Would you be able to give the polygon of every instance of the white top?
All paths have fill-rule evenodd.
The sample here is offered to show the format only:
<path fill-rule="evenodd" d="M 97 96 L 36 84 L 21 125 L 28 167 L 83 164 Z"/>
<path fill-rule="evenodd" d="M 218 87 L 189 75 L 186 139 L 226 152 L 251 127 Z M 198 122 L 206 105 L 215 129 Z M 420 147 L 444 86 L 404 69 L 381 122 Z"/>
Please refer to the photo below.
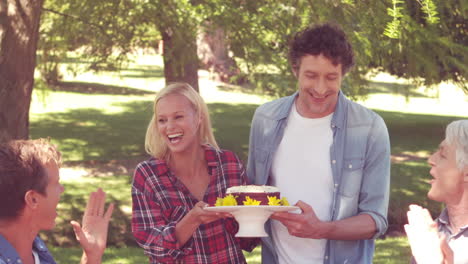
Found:
<path fill-rule="evenodd" d="M 32 250 L 34 260 L 34 264 L 40 264 L 40 260 L 38 255 L 37 252 L 33 250 L 33 252 Z"/>
<path fill-rule="evenodd" d="M 237 186 L 229 187 L 226 191 L 227 194 L 232 193 L 241 193 L 245 192 L 252 193 L 270 193 L 279 192 L 279 188 L 275 187 L 276 186 L 258 185 L 240 185 L 242 186 Z"/>
<path fill-rule="evenodd" d="M 468 252 L 467 248 L 468 242 L 468 237 L 463 234 L 459 236 L 455 238 L 456 237 L 451 237 L 448 243 L 450 247 L 454 253 L 454 264 L 466 264 L 468 260 Z"/>
<path fill-rule="evenodd" d="M 330 149 L 333 139 L 331 124 L 332 114 L 322 118 L 313 119 L 301 117 L 294 105 L 288 119 L 283 138 L 273 159 L 272 172 L 272 184 L 280 188 L 282 197 L 287 197 L 291 204 L 295 204 L 299 200 L 311 205 L 318 218 L 323 221 L 329 221 L 331 216 L 331 209 L 333 193 L 333 181 L 330 158 Z M 272 236 L 280 264 L 323 263 L 327 239 L 312 239 L 295 237 L 290 235 L 287 229 L 280 221 L 272 220 Z"/>

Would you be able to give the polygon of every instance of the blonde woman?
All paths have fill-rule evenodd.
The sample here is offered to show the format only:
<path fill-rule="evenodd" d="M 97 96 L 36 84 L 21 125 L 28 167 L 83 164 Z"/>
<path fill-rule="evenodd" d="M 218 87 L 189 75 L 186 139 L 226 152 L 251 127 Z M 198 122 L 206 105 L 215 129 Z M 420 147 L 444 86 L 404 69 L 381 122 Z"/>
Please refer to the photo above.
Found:
<path fill-rule="evenodd" d="M 200 95 L 189 85 L 184 83 L 175 83 L 166 87 L 157 94 L 154 103 L 154 114 L 148 126 L 145 143 L 146 150 L 152 157 L 138 165 L 135 171 L 132 188 L 133 209 L 132 220 L 132 232 L 137 242 L 149 257 L 151 263 L 246 263 L 241 249 L 252 250 L 258 241 L 254 239 L 238 239 L 234 236 L 239 226 L 230 215 L 204 211 L 203 207 L 208 204 L 213 205 L 218 197 L 224 196 L 226 189 L 231 186 L 246 184 L 245 170 L 239 159 L 233 152 L 219 149 L 213 134 L 207 107 Z"/>

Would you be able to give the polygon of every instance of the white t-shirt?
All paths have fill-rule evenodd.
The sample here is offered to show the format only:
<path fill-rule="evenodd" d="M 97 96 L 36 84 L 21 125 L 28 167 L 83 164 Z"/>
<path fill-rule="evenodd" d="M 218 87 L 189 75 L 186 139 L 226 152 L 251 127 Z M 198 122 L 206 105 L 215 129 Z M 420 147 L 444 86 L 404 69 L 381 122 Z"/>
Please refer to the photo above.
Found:
<path fill-rule="evenodd" d="M 33 250 L 32 252 L 33 254 L 34 260 L 34 264 L 40 264 L 40 260 L 38 255 L 37 252 Z"/>
<path fill-rule="evenodd" d="M 271 184 L 280 188 L 281 196 L 287 198 L 291 204 L 295 204 L 300 199 L 311 206 L 320 220 L 329 222 L 331 215 L 331 207 L 333 195 L 333 180 L 330 162 L 330 149 L 333 139 L 333 132 L 331 128 L 332 114 L 322 118 L 312 119 L 303 117 L 298 113 L 294 104 L 290 113 L 284 135 L 273 160 L 272 171 L 272 180 Z M 278 221 L 272 219 L 272 235 L 278 256 L 280 264 L 323 263 L 327 239 L 315 239 L 301 238 L 289 235 L 286 227 Z"/>

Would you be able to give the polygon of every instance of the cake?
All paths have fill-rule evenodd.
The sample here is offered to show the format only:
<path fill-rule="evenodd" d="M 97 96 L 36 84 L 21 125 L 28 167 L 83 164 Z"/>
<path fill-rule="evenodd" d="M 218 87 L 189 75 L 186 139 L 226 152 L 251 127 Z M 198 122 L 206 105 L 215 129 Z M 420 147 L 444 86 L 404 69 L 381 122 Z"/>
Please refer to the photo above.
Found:
<path fill-rule="evenodd" d="M 227 189 L 226 195 L 230 195 L 234 196 L 236 200 L 238 205 L 245 205 L 244 201 L 248 201 L 248 196 L 251 200 L 255 200 L 260 202 L 259 206 L 260 205 L 269 205 L 269 201 L 268 197 L 273 198 L 277 198 L 274 200 L 280 200 L 280 192 L 279 188 L 273 186 L 261 185 L 244 185 L 240 186 L 234 186 Z"/>

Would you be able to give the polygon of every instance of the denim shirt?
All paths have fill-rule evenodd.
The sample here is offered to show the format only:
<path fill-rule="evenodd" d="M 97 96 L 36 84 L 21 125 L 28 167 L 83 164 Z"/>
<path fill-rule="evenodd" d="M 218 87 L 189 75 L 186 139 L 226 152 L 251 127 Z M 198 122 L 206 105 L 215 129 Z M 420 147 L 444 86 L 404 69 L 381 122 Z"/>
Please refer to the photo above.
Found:
<path fill-rule="evenodd" d="M 324 263 L 372 263 L 374 248 L 374 239 L 385 233 L 388 225 L 387 218 L 387 213 L 389 198 L 390 172 L 390 146 L 387 128 L 382 118 L 370 110 L 348 99 L 340 92 L 331 123 L 333 134 L 333 141 L 330 151 L 330 156 L 334 187 L 334 191 L 331 211 L 332 221 L 339 220 L 362 214 L 369 214 L 375 222 L 377 231 L 372 239 L 366 240 L 328 240 L 325 252 Z M 250 133 L 249 153 L 247 171 L 249 183 L 262 185 L 268 184 L 274 156 L 283 136 L 289 114 L 297 95 L 297 91 L 295 94 L 272 101 L 261 106 L 255 112 Z M 272 239 L 270 222 L 264 227 L 270 236 L 262 239 L 262 263 L 274 264 L 279 262 Z"/>
<path fill-rule="evenodd" d="M 22 262 L 15 248 L 0 234 L 0 264 L 18 264 L 22 263 Z M 37 236 L 33 242 L 33 250 L 37 252 L 41 264 L 56 264 L 56 263 L 47 248 L 44 242 Z"/>

